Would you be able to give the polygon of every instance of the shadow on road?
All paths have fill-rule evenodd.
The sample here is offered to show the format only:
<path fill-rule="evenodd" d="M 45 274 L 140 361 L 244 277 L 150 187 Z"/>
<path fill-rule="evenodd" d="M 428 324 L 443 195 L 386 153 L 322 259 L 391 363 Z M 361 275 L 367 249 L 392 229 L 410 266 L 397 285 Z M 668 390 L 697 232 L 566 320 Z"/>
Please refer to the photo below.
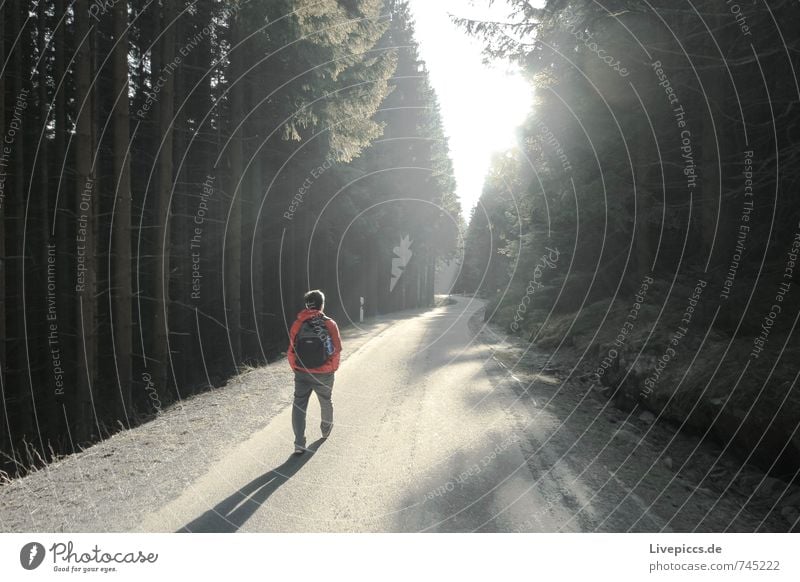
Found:
<path fill-rule="evenodd" d="M 307 447 L 309 451 L 301 455 L 292 455 L 283 463 L 279 466 L 258 477 L 203 514 L 179 529 L 175 533 L 234 533 L 256 512 L 277 489 L 291 478 L 312 458 L 324 441 L 324 439 L 319 439 Z"/>

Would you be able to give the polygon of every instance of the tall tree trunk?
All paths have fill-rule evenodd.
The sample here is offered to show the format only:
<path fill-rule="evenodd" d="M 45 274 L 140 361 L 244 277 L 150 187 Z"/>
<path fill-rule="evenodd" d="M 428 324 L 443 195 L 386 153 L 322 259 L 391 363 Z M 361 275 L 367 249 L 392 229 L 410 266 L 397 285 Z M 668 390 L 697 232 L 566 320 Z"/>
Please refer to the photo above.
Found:
<path fill-rule="evenodd" d="M 225 277 L 225 297 L 229 338 L 234 367 L 238 369 L 238 365 L 241 360 L 241 206 L 241 193 L 236 187 L 243 170 L 243 129 L 235 130 L 243 116 L 244 80 L 241 76 L 243 69 L 241 65 L 243 51 L 240 47 L 233 50 L 230 56 L 231 62 L 230 69 L 232 86 L 230 91 L 231 101 L 231 114 L 230 125 L 234 130 L 229 141 L 230 186 L 228 194 L 231 198 L 229 216 L 227 223 L 227 231 L 224 242 Z M 233 15 L 230 25 L 232 46 L 236 46 L 241 40 L 241 28 L 238 13 Z"/>
<path fill-rule="evenodd" d="M 0 396 L 3 402 L 8 402 L 8 390 L 6 370 L 7 365 L 6 352 L 7 331 L 6 326 L 6 274 L 7 262 L 5 241 L 6 233 L 6 205 L 5 201 L 6 193 L 6 181 L 0 183 L 0 224 L 4 225 L 3 232 L 0 233 Z M 11 451 L 13 439 L 10 427 L 10 421 L 7 410 L 8 406 L 4 406 L 0 429 L 0 451 Z M 6 134 L 5 121 L 5 76 L 0 74 L 0 138 L 4 139 Z M 5 63 L 5 7 L 0 9 L 0 63 Z"/>
<path fill-rule="evenodd" d="M 113 112 L 113 164 L 115 184 L 114 211 L 112 219 L 112 243 L 109 279 L 112 321 L 111 329 L 114 345 L 116 369 L 120 392 L 117 415 L 127 421 L 131 410 L 132 399 L 131 395 L 132 313 L 131 248 L 131 201 L 129 147 L 128 51 L 129 47 L 127 32 L 128 20 L 128 2 L 117 1 L 113 9 L 113 33 L 116 44 L 113 56 L 113 98 L 117 100 Z"/>
<path fill-rule="evenodd" d="M 208 202 L 210 215 L 219 217 L 219 179 L 212 168 L 217 152 L 215 141 L 214 124 L 210 115 L 203 126 L 198 124 L 215 105 L 212 96 L 211 75 L 201 78 L 203 74 L 213 68 L 212 64 L 215 47 L 213 38 L 205 37 L 198 47 L 192 50 L 190 57 L 195 71 L 186 87 L 190 90 L 199 82 L 192 95 L 192 109 L 185 113 L 196 121 L 195 128 L 198 133 L 192 144 L 192 168 L 187 168 L 187 177 L 195 196 L 186 197 L 190 210 L 185 220 L 189 234 L 183 241 L 184 246 L 188 244 L 197 225 L 193 220 L 199 209 L 199 197 L 211 191 Z M 201 353 L 201 345 L 206 336 L 200 337 L 205 331 L 202 325 L 207 319 L 201 314 L 208 313 L 207 306 L 214 302 L 219 302 L 219 295 L 215 290 L 215 283 L 219 284 L 219 277 L 209 277 L 203 281 L 201 295 L 197 298 L 192 298 L 191 260 L 184 276 L 187 283 L 187 304 L 195 308 L 189 313 L 187 349 L 193 354 L 192 361 Z M 217 241 L 218 221 L 208 221 L 201 226 L 201 244 L 197 249 L 186 248 L 187 252 L 199 252 L 202 275 L 214 273 L 211 267 L 217 262 L 213 259 L 213 249 Z M 204 1 L 197 4 L 194 33 L 213 21 L 213 2 Z M 198 366 L 187 358 L 186 376 L 194 385 L 208 385 L 207 366 Z M 206 190 L 206 181 L 211 186 Z"/>
<path fill-rule="evenodd" d="M 382 282 L 380 279 L 379 259 L 380 255 L 378 245 L 367 245 L 366 252 L 366 267 L 365 271 L 367 275 L 366 281 L 364 315 L 368 317 L 376 316 L 379 312 L 380 295 L 379 286 Z"/>
<path fill-rule="evenodd" d="M 90 437 L 94 415 L 94 381 L 96 377 L 96 308 L 95 213 L 95 181 L 93 164 L 94 140 L 93 122 L 94 100 L 91 89 L 93 55 L 89 23 L 88 0 L 75 0 L 75 28 L 78 47 L 75 62 L 76 103 L 79 109 L 76 113 L 75 137 L 74 141 L 76 177 L 75 194 L 78 222 L 77 253 L 78 277 L 76 287 L 79 354 L 77 387 L 78 417 L 74 434 L 79 441 Z"/>
<path fill-rule="evenodd" d="M 257 344 L 255 331 L 259 321 L 255 298 L 255 294 L 259 292 L 258 283 L 261 272 L 260 266 L 250 259 L 256 257 L 256 252 L 258 237 L 255 231 L 255 221 L 259 205 L 259 193 L 261 189 L 260 177 L 263 152 L 253 153 L 260 143 L 259 139 L 254 139 L 255 148 L 250 148 L 247 155 L 250 160 L 250 167 L 243 188 L 241 199 L 244 206 L 242 228 L 244 243 L 242 247 L 242 292 L 241 296 L 242 306 L 242 356 L 247 360 L 256 359 L 260 357 Z M 258 128 L 253 116 L 248 123 L 248 136 L 255 138 L 259 135 Z M 248 100 L 252 103 L 252 97 L 248 96 Z"/>
<path fill-rule="evenodd" d="M 48 51 L 47 26 L 47 15 L 45 3 L 41 2 L 37 8 L 39 57 L 38 86 L 40 145 L 37 152 L 38 172 L 38 195 L 34 196 L 28 240 L 32 251 L 34 274 L 32 281 L 36 286 L 34 297 L 39 305 L 46 306 L 49 298 L 55 298 L 55 256 L 51 265 L 49 261 L 49 246 L 50 206 L 56 202 L 50 186 L 49 157 L 50 143 L 46 136 L 50 109 L 47 86 L 48 78 L 48 58 L 41 56 Z M 59 415 L 56 406 L 57 387 L 52 370 L 53 351 L 37 349 L 31 352 L 31 364 L 36 368 L 37 386 L 37 400 L 39 404 L 39 420 L 48 440 L 57 433 Z M 54 323 L 57 332 L 57 321 L 48 319 L 48 313 L 36 311 L 36 322 L 30 326 L 36 341 L 39 345 L 49 345 L 51 327 Z"/>
<path fill-rule="evenodd" d="M 25 358 L 26 344 L 23 302 L 24 298 L 24 257 L 23 234 L 25 215 L 27 175 L 25 164 L 26 122 L 25 108 L 30 100 L 30 92 L 24 81 L 30 77 L 29 62 L 30 47 L 24 31 L 20 32 L 27 23 L 23 16 L 27 17 L 27 8 L 14 4 L 8 7 L 12 12 L 11 26 L 12 36 L 21 35 L 14 49 L 13 62 L 17 73 L 13 77 L 13 92 L 10 104 L 11 122 L 7 135 L 13 140 L 10 147 L 13 158 L 13 182 L 12 215 L 13 226 L 9 256 L 11 265 L 12 280 L 9 284 L 11 303 L 17 307 L 10 313 L 10 340 L 8 362 L 10 374 L 9 384 L 19 389 L 20 410 L 16 427 L 18 435 L 38 435 L 34 422 L 35 412 L 27 363 Z M 10 130 L 16 116 L 17 122 L 13 135 Z"/>
<path fill-rule="evenodd" d="M 59 220 L 59 205 L 63 210 L 69 207 L 70 197 L 61 195 L 66 190 L 61 188 L 62 183 L 68 183 L 67 175 L 60 173 L 62 163 L 67 166 L 66 137 L 67 133 L 66 98 L 67 89 L 65 63 L 66 23 L 64 0 L 55 0 L 55 17 L 58 27 L 55 32 L 55 46 L 54 77 L 56 90 L 55 103 L 54 158 L 59 164 L 59 172 L 54 191 L 54 195 L 59 204 L 53 206 L 54 242 L 56 246 L 56 334 L 62 365 L 66 362 L 75 362 L 74 342 L 64 342 L 64 333 L 72 328 L 71 310 L 66 308 L 71 302 L 71 270 L 66 266 L 73 264 L 69 243 L 71 229 L 67 226 L 73 222 L 72 217 L 68 221 L 65 213 Z M 70 384 L 69 372 L 64 371 L 61 377 L 62 386 L 56 386 L 55 390 L 59 419 L 59 426 L 63 427 L 66 416 L 65 388 Z M 58 430 L 62 435 L 65 430 Z"/>
<path fill-rule="evenodd" d="M 167 401 L 169 376 L 169 280 L 171 251 L 170 238 L 170 197 L 173 181 L 173 130 L 174 104 L 174 73 L 171 69 L 175 56 L 175 5 L 171 2 L 165 2 L 162 8 L 161 27 L 164 32 L 160 42 L 160 74 L 164 86 L 159 94 L 158 117 L 158 127 L 161 138 L 158 159 L 158 172 L 156 198 L 156 256 L 161 258 L 158 262 L 155 275 L 154 302 L 155 315 L 154 320 L 154 343 L 152 353 L 155 387 L 162 403 Z"/>

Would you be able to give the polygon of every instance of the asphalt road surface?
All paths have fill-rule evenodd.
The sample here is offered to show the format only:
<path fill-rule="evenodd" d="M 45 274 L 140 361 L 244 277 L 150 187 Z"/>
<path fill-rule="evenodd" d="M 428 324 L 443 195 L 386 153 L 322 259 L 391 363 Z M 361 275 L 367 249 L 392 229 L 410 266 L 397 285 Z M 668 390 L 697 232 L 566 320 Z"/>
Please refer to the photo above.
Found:
<path fill-rule="evenodd" d="M 140 531 L 234 532 L 425 531 L 670 531 L 670 527 L 633 488 L 622 472 L 610 471 L 597 453 L 580 444 L 586 427 L 564 418 L 570 410 L 560 412 L 498 370 L 487 344 L 478 340 L 468 321 L 483 307 L 480 302 L 460 297 L 457 302 L 395 323 L 351 354 L 338 371 L 333 392 L 334 429 L 329 439 L 320 440 L 318 401 L 312 395 L 306 431 L 311 452 L 294 456 L 290 406 L 190 485 L 177 499 L 145 516 Z M 537 390 L 554 390 L 545 384 Z"/>

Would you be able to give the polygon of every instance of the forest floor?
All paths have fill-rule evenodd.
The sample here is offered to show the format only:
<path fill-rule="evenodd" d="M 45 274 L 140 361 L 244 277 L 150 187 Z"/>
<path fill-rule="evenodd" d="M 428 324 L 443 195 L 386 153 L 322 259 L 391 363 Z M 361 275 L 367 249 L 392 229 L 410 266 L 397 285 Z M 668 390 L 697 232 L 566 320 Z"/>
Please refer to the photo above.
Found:
<path fill-rule="evenodd" d="M 569 435 L 575 434 L 569 427 L 581 432 L 578 440 L 571 436 L 558 447 L 568 452 L 577 447 L 585 455 L 607 466 L 610 476 L 607 486 L 623 486 L 647 508 L 660 507 L 659 514 L 666 516 L 664 531 L 669 531 L 678 523 L 695 523 L 697 531 L 733 531 L 744 532 L 767 531 L 800 531 L 800 488 L 769 476 L 753 465 L 743 465 L 741 460 L 712 440 L 703 440 L 684 431 L 671 422 L 656 421 L 655 414 L 642 409 L 622 410 L 606 397 L 609 388 L 593 384 L 576 351 L 567 347 L 554 352 L 531 349 L 523 338 L 503 333 L 502 326 L 475 320 L 473 326 L 480 329 L 480 336 L 493 347 L 493 357 L 498 365 L 495 376 L 508 383 L 522 399 L 553 410 L 557 417 L 564 419 L 564 432 Z"/>
<path fill-rule="evenodd" d="M 800 496 L 796 488 L 776 504 L 778 483 L 722 454 L 713 443 L 700 442 L 643 413 L 625 413 L 613 407 L 587 383 L 569 373 L 575 361 L 566 353 L 557 362 L 541 351 L 524 353 L 524 343 L 482 323 L 483 302 L 459 298 L 435 308 L 408 311 L 343 330 L 343 361 L 337 377 L 337 428 L 327 443 L 298 458 L 290 456 L 292 375 L 284 360 L 240 375 L 221 388 L 195 396 L 168 409 L 151 421 L 0 487 L 0 531 L 496 531 L 790 531 Z M 701 479 L 712 461 L 718 461 L 715 482 L 735 485 L 714 489 Z M 314 405 L 309 413 L 309 429 L 314 429 Z"/>

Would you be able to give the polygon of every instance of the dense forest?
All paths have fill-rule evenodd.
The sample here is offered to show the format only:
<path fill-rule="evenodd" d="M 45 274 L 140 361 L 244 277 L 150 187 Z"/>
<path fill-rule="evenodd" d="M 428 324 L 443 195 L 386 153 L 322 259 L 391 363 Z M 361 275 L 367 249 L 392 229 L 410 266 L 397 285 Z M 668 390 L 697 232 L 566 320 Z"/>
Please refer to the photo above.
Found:
<path fill-rule="evenodd" d="M 796 289 L 800 235 L 800 166 L 797 162 L 800 138 L 800 13 L 796 2 L 676 2 L 672 0 L 549 0 L 540 8 L 525 0 L 512 0 L 507 22 L 457 21 L 484 43 L 486 58 L 509 58 L 517 62 L 535 87 L 535 108 L 519 134 L 519 147 L 497 156 L 467 231 L 465 263 L 457 287 L 464 292 L 477 292 L 490 299 L 486 316 L 539 349 L 570 354 L 578 362 L 571 370 L 622 407 L 646 409 L 688 431 L 715 440 L 747 462 L 784 479 L 796 479 L 800 470 L 800 389 L 797 385 L 800 348 L 794 331 L 800 317 L 800 289 Z"/>
<path fill-rule="evenodd" d="M 0 444 L 5 472 L 12 474 L 147 420 L 178 399 L 223 383 L 247 366 L 268 362 L 286 350 L 287 329 L 310 287 L 327 292 L 327 312 L 344 325 L 372 315 L 433 304 L 433 278 L 438 260 L 456 251 L 460 209 L 436 99 L 417 51 L 409 8 L 400 0 L 204 0 L 20 1 L 0 3 L 0 224 L 0 385 L 3 407 Z"/>

